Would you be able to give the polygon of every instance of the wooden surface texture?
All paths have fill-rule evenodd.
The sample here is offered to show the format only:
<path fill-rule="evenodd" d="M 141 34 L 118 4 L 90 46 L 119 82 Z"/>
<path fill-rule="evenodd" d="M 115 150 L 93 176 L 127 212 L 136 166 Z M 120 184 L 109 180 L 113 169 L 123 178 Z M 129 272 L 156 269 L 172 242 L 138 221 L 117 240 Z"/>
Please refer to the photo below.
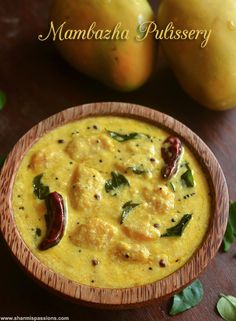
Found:
<path fill-rule="evenodd" d="M 68 66 L 60 57 L 50 42 L 40 43 L 37 39 L 37 35 L 47 29 L 48 9 L 51 1 L 15 0 L 1 0 L 0 7 L 0 86 L 7 94 L 7 104 L 5 108 L 0 114 L 0 154 L 7 154 L 20 137 L 35 124 L 47 117 L 68 107 L 91 102 L 104 101 L 122 101 L 145 105 L 171 115 L 188 126 L 200 136 L 211 149 L 221 164 L 227 180 L 231 199 L 236 200 L 235 168 L 236 162 L 236 109 L 227 112 L 219 113 L 205 109 L 192 100 L 182 91 L 165 63 L 161 60 L 158 72 L 147 84 L 136 92 L 125 94 L 118 93 L 78 73 Z M 221 320 L 215 312 L 215 306 L 219 293 L 236 295 L 236 284 L 235 261 L 236 245 L 226 254 L 220 252 L 200 277 L 205 289 L 204 299 L 199 306 L 176 317 L 170 317 L 167 313 L 170 303 L 167 299 L 161 304 L 154 304 L 141 309 L 126 311 L 108 311 L 81 307 L 57 297 L 42 289 L 24 274 L 12 258 L 4 240 L 0 237 L 0 277 L 1 281 L 0 302 L 0 316 L 69 316 L 70 320 L 87 321 L 95 320 L 102 321 L 134 321 L 138 320 L 149 321 L 175 320 L 180 321 L 210 321 Z"/>

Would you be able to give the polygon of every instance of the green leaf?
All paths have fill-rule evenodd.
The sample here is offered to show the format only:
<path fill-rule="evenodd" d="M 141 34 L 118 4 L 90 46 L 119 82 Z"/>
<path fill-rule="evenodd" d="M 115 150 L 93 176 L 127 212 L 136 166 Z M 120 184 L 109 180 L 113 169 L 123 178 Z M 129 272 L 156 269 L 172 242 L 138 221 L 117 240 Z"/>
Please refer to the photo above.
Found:
<path fill-rule="evenodd" d="M 112 195 L 114 195 L 117 189 L 121 187 L 122 186 L 130 186 L 129 181 L 122 175 L 116 172 L 111 172 L 111 174 L 112 178 L 106 181 L 105 184 L 105 189 L 107 193 L 112 192 Z"/>
<path fill-rule="evenodd" d="M 6 156 L 0 155 L 0 170 L 2 168 L 6 158 Z"/>
<path fill-rule="evenodd" d="M 192 171 L 189 166 L 190 165 L 186 165 L 187 169 L 187 170 L 183 175 L 182 173 L 181 179 L 187 187 L 194 187 L 195 184 L 193 175 Z"/>
<path fill-rule="evenodd" d="M 140 205 L 140 203 L 132 203 L 132 201 L 128 201 L 130 202 L 126 202 L 122 207 L 121 219 L 120 224 L 124 224 L 123 223 L 127 217 L 131 210 Z"/>
<path fill-rule="evenodd" d="M 38 199 L 42 200 L 46 199 L 46 198 L 50 192 L 50 190 L 48 186 L 44 185 L 41 181 L 43 174 L 41 174 L 37 176 L 33 179 L 33 185 L 34 193 L 38 198 Z"/>
<path fill-rule="evenodd" d="M 40 237 L 42 233 L 41 229 L 37 227 L 35 230 L 35 233 L 36 237 Z"/>
<path fill-rule="evenodd" d="M 1 111 L 4 107 L 6 103 L 6 97 L 5 93 L 1 90 L 0 91 L 0 109 Z"/>
<path fill-rule="evenodd" d="M 115 132 L 107 130 L 108 133 L 110 137 L 118 141 L 119 142 L 124 142 L 129 140 L 136 139 L 140 137 L 140 134 L 136 133 L 124 134 L 122 134 Z"/>
<path fill-rule="evenodd" d="M 219 300 L 217 304 L 217 309 L 222 318 L 227 321 L 235 321 L 236 319 L 236 298 L 232 296 L 227 296 L 223 294 L 221 294 L 221 298 Z"/>
<path fill-rule="evenodd" d="M 186 288 L 181 292 L 180 293 L 175 295 L 173 299 L 173 303 L 171 309 L 169 313 L 172 316 L 185 311 L 199 304 L 201 301 L 203 297 L 204 293 L 203 287 L 200 281 L 196 279 L 191 285 Z"/>
<path fill-rule="evenodd" d="M 178 224 L 170 228 L 168 228 L 166 229 L 166 233 L 161 235 L 161 237 L 169 237 L 182 236 L 183 232 L 187 226 L 192 217 L 192 214 L 185 214 L 182 218 Z"/>
<path fill-rule="evenodd" d="M 235 237 L 236 235 L 236 202 L 232 202 L 230 203 L 229 214 L 229 219 L 230 223 L 232 226 L 234 233 Z"/>
<path fill-rule="evenodd" d="M 144 169 L 143 165 L 139 165 L 135 166 L 129 167 L 127 168 L 130 169 L 134 174 L 141 175 L 147 173 L 148 171 Z"/>
<path fill-rule="evenodd" d="M 223 250 L 224 252 L 228 252 L 232 244 L 234 243 L 236 235 L 236 202 L 233 202 L 230 204 L 228 221 L 226 230 L 222 244 L 223 244 Z"/>
<path fill-rule="evenodd" d="M 228 295 L 223 295 L 225 294 L 221 293 L 220 296 L 231 302 L 231 303 L 236 309 L 236 297 Z"/>
<path fill-rule="evenodd" d="M 173 192 L 176 192 L 176 186 L 171 182 L 169 182 L 169 185 Z"/>
<path fill-rule="evenodd" d="M 229 223 L 228 222 L 227 226 L 223 241 L 223 248 L 224 252 L 228 252 L 235 239 L 234 234 L 233 228 L 231 224 Z"/>

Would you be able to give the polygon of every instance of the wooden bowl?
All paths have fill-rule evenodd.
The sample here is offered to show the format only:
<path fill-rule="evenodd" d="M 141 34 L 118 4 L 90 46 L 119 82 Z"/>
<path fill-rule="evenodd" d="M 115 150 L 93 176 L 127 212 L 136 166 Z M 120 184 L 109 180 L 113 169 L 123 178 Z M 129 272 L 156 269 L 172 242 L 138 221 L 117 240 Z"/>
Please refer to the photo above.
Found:
<path fill-rule="evenodd" d="M 3 235 L 14 256 L 25 270 L 42 285 L 67 298 L 87 305 L 106 308 L 128 308 L 140 306 L 155 300 L 159 300 L 168 297 L 181 289 L 197 278 L 217 252 L 222 241 L 226 227 L 228 215 L 229 201 L 227 186 L 223 173 L 215 157 L 203 141 L 186 126 L 174 119 L 157 111 L 140 106 L 126 103 L 97 103 L 74 107 L 59 113 L 43 121 L 34 127 L 19 140 L 9 155 L 2 170 L 0 178 L 0 226 Z M 212 217 L 207 234 L 201 245 L 189 261 L 180 269 L 163 279 L 147 285 L 123 289 L 117 289 L 95 288 L 80 284 L 65 278 L 51 270 L 37 259 L 31 252 L 21 238 L 14 220 L 12 205 L 12 193 L 15 177 L 22 159 L 32 145 L 46 133 L 59 126 L 85 117 L 98 115 L 115 115 L 139 119 L 159 126 L 179 136 L 191 149 L 200 162 L 208 177 L 212 195 Z"/>

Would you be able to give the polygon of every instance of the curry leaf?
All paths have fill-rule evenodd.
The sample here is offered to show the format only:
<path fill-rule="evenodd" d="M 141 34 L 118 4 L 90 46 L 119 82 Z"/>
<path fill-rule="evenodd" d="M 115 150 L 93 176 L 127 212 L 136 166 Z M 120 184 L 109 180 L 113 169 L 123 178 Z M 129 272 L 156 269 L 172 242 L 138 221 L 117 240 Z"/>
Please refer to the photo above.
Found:
<path fill-rule="evenodd" d="M 4 107 L 6 103 L 6 97 L 5 93 L 1 90 L 0 91 L 0 109 L 1 111 Z"/>
<path fill-rule="evenodd" d="M 42 233 L 41 229 L 37 227 L 35 230 L 35 233 L 36 237 L 40 237 Z"/>
<path fill-rule="evenodd" d="M 119 142 L 124 142 L 130 140 L 135 139 L 140 137 L 140 134 L 134 132 L 129 134 L 122 134 L 115 132 L 107 130 L 108 133 L 110 137 L 118 141 Z"/>
<path fill-rule="evenodd" d="M 6 156 L 0 155 L 0 170 L 2 168 L 6 158 Z"/>
<path fill-rule="evenodd" d="M 33 185 L 34 193 L 38 198 L 38 199 L 42 200 L 46 199 L 46 198 L 50 192 L 50 190 L 48 186 L 44 185 L 41 181 L 43 174 L 41 174 L 37 176 L 33 179 Z"/>
<path fill-rule="evenodd" d="M 107 193 L 112 192 L 114 196 L 114 193 L 117 189 L 123 185 L 123 186 L 128 185 L 126 186 L 130 186 L 129 181 L 122 175 L 116 172 L 111 172 L 111 174 L 112 178 L 106 181 L 105 185 L 105 189 Z"/>
<path fill-rule="evenodd" d="M 124 224 L 123 223 L 127 217 L 131 210 L 140 205 L 140 203 L 132 203 L 132 201 L 130 201 L 126 203 L 122 206 L 122 211 L 120 224 Z"/>
<path fill-rule="evenodd" d="M 217 309 L 222 318 L 227 321 L 235 321 L 236 319 L 236 298 L 232 296 L 227 296 L 223 294 L 221 294 L 221 298 L 219 300 L 217 304 Z"/>
<path fill-rule="evenodd" d="M 224 252 L 228 252 L 235 239 L 234 234 L 233 228 L 231 224 L 229 223 L 228 222 L 224 237 L 223 242 L 223 248 Z"/>
<path fill-rule="evenodd" d="M 185 214 L 182 218 L 178 224 L 170 228 L 168 228 L 166 229 L 166 233 L 161 235 L 161 237 L 169 237 L 182 236 L 183 232 L 187 226 L 192 217 L 192 214 Z"/>
<path fill-rule="evenodd" d="M 169 182 L 169 185 L 173 192 L 176 192 L 176 186 L 171 182 Z"/>
<path fill-rule="evenodd" d="M 224 252 L 230 251 L 229 250 L 231 246 L 235 240 L 236 234 L 236 202 L 232 202 L 230 205 L 229 213 L 228 222 L 226 230 L 223 241 L 223 248 Z"/>
<path fill-rule="evenodd" d="M 194 187 L 195 184 L 193 174 L 191 169 L 188 164 L 187 166 L 186 164 L 187 170 L 183 175 L 182 173 L 181 179 L 187 187 Z"/>
<path fill-rule="evenodd" d="M 231 202 L 230 204 L 229 215 L 229 219 L 230 223 L 232 226 L 234 233 L 235 237 L 236 235 L 236 202 Z"/>
<path fill-rule="evenodd" d="M 193 283 L 178 294 L 175 295 L 173 299 L 173 303 L 171 309 L 169 313 L 172 316 L 185 311 L 199 304 L 201 301 L 203 297 L 204 293 L 203 287 L 200 281 L 196 279 Z"/>

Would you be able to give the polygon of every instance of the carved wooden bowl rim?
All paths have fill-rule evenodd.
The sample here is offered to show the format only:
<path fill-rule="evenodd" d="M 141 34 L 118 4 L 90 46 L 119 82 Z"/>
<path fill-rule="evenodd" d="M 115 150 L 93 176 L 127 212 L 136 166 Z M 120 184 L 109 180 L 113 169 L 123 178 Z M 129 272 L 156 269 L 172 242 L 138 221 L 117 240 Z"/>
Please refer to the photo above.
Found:
<path fill-rule="evenodd" d="M 0 227 L 3 235 L 14 256 L 27 273 L 42 285 L 56 293 L 76 302 L 92 306 L 110 308 L 128 308 L 140 306 L 150 302 L 168 297 L 195 280 L 216 254 L 222 241 L 227 223 L 229 203 L 228 190 L 224 175 L 220 166 L 214 155 L 203 141 L 187 127 L 175 119 L 156 110 L 137 105 L 127 103 L 107 102 L 105 103 L 93 103 L 74 107 L 60 112 L 37 124 L 22 137 L 13 148 L 6 161 L 0 175 Z M 161 127 L 179 136 L 191 149 L 200 162 L 206 173 L 211 188 L 212 198 L 212 216 L 208 231 L 202 243 L 185 265 L 164 279 L 145 285 L 122 289 L 97 288 L 83 285 L 62 276 L 51 270 L 37 259 L 28 248 L 22 239 L 15 224 L 11 200 L 15 176 L 22 159 L 29 149 L 36 141 L 46 133 L 65 124 L 88 116 L 113 115 L 139 119 Z"/>

